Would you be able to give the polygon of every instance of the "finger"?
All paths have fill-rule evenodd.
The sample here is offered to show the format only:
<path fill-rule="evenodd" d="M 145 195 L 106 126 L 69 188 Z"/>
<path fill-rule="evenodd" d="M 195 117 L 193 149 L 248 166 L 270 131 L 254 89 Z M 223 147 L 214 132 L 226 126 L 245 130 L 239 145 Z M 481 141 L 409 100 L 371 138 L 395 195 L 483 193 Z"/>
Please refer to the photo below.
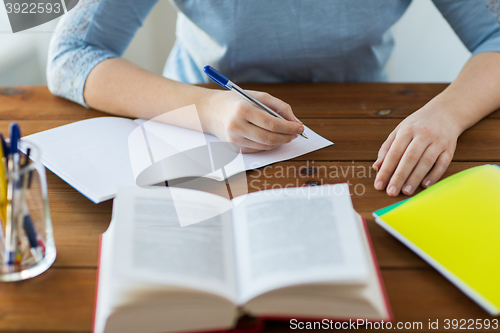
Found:
<path fill-rule="evenodd" d="M 450 164 L 454 155 L 448 151 L 443 151 L 439 156 L 430 173 L 426 176 L 422 182 L 422 187 L 426 188 L 437 182 L 443 175 Z"/>
<path fill-rule="evenodd" d="M 287 120 L 297 122 L 303 124 L 294 114 L 290 105 L 287 103 L 267 93 L 251 91 L 250 93 L 255 97 L 261 102 L 270 108 L 275 111 Z"/>
<path fill-rule="evenodd" d="M 401 159 L 398 163 L 396 169 L 391 177 L 389 182 L 387 186 L 387 194 L 391 196 L 397 196 L 403 187 L 403 186 L 419 161 L 427 147 L 428 147 L 430 143 L 420 140 L 415 139 L 410 142 Z"/>
<path fill-rule="evenodd" d="M 413 194 L 415 190 L 419 185 L 423 178 L 429 173 L 440 154 L 442 152 L 437 149 L 435 145 L 431 144 L 427 148 L 422 155 L 416 166 L 407 180 L 405 184 L 402 188 L 402 192 L 407 195 Z"/>
<path fill-rule="evenodd" d="M 252 126 L 253 128 L 249 131 L 245 131 L 242 135 L 246 138 L 257 143 L 268 146 L 277 146 L 285 144 L 290 142 L 299 136 L 296 134 L 291 135 L 271 132 L 253 125 Z"/>
<path fill-rule="evenodd" d="M 384 158 L 389 150 L 395 138 L 396 134 L 396 130 L 394 130 L 394 131 L 390 133 L 388 137 L 382 145 L 378 152 L 378 156 L 376 161 L 373 163 L 372 167 L 373 167 L 375 171 L 379 171 L 381 165 L 382 165 Z"/>
<path fill-rule="evenodd" d="M 397 134 L 394 140 L 384 158 L 383 162 L 377 175 L 375 179 L 374 185 L 377 190 L 383 190 L 386 186 L 390 178 L 394 172 L 401 158 L 412 139 L 412 135 L 409 133 L 405 133 L 401 135 Z"/>
<path fill-rule="evenodd" d="M 245 154 L 249 154 L 259 152 L 263 150 L 248 148 L 242 147 L 241 149 L 241 153 Z"/>
<path fill-rule="evenodd" d="M 230 141 L 237 144 L 241 143 L 243 137 L 253 142 L 259 143 L 265 146 L 278 146 L 289 142 L 298 137 L 298 134 L 284 134 L 271 132 L 257 126 L 249 122 L 244 118 L 240 116 L 239 121 L 231 123 L 231 125 L 228 129 L 230 136 Z M 272 118 L 276 119 L 275 117 L 269 116 Z M 246 113 L 252 113 L 251 111 Z M 245 115 L 246 118 L 248 115 Z"/>
<path fill-rule="evenodd" d="M 279 146 L 277 145 L 265 145 L 248 139 L 244 137 L 240 137 L 237 141 L 236 144 L 241 148 L 244 153 L 261 151 L 274 149 L 275 148 Z"/>
<path fill-rule="evenodd" d="M 304 126 L 296 122 L 289 121 L 278 118 L 271 115 L 261 110 L 255 108 L 246 113 L 245 119 L 249 122 L 257 126 L 270 132 L 277 133 L 293 135 L 299 134 L 304 131 Z"/>

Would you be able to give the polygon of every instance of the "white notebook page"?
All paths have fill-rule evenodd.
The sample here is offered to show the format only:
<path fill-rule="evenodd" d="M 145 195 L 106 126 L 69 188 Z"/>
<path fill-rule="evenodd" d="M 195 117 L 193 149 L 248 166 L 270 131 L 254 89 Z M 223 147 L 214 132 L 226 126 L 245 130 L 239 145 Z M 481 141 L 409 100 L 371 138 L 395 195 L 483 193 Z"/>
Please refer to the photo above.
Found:
<path fill-rule="evenodd" d="M 24 137 L 23 139 L 36 145 L 42 150 L 42 161 L 45 166 L 81 193 L 96 203 L 113 198 L 116 194 L 118 187 L 136 184 L 129 154 L 129 136 L 144 120 L 133 121 L 129 119 L 116 117 L 102 117 L 80 121 Z M 243 154 L 244 166 L 246 170 L 254 169 L 277 162 L 293 158 L 333 144 L 305 126 L 305 133 L 310 139 L 299 137 L 293 141 L 270 151 L 266 151 L 250 154 Z M 192 146 L 199 142 L 199 133 L 191 130 L 165 124 L 157 124 L 151 132 L 160 139 L 170 142 L 190 142 Z M 230 163 L 225 167 L 226 175 L 230 176 L 241 171 L 241 164 L 235 163 Z M 214 135 L 204 134 L 206 142 L 220 142 Z M 149 154 L 145 151 L 141 158 L 148 159 L 142 165 L 147 166 L 150 161 Z"/>

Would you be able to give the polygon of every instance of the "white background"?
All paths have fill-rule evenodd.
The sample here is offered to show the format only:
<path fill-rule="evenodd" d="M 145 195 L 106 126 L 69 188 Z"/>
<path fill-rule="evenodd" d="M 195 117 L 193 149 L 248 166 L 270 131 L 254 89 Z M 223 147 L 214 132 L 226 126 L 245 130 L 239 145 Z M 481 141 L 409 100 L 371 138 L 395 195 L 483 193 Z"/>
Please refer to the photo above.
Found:
<path fill-rule="evenodd" d="M 389 71 L 391 82 L 450 82 L 455 78 L 470 55 L 430 0 L 413 0 L 409 9 L 393 29 L 396 40 L 396 47 L 387 67 Z M 21 85 L 46 84 L 45 71 L 47 48 L 56 22 L 54 21 L 21 33 L 11 34 L 4 5 L 0 5 L 0 85 Z M 123 57 L 139 65 L 156 73 L 161 74 L 167 57 L 175 39 L 175 24 L 176 12 L 167 0 L 160 0 L 136 35 Z"/>

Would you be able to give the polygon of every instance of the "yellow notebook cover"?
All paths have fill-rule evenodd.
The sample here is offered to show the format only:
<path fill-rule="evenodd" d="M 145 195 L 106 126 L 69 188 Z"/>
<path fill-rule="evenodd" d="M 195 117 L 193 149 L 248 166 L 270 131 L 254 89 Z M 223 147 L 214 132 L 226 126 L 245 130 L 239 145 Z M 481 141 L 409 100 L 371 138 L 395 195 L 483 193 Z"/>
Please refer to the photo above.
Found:
<path fill-rule="evenodd" d="M 413 250 L 491 314 L 496 315 L 500 314 L 500 167 L 492 165 L 485 165 L 466 170 L 449 177 L 405 201 L 374 212 L 376 222 Z"/>

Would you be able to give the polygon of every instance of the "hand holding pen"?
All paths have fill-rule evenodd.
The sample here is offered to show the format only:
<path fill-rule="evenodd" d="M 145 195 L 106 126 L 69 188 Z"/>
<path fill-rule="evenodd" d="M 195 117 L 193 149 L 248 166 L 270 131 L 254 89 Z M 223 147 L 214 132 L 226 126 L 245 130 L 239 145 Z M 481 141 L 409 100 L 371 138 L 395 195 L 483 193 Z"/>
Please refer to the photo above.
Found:
<path fill-rule="evenodd" d="M 223 87 L 237 93 L 231 93 L 223 91 L 215 91 L 209 104 L 215 112 L 210 114 L 210 119 L 203 119 L 210 124 L 210 132 L 216 135 L 223 141 L 234 143 L 241 147 L 243 153 L 272 149 L 296 139 L 300 135 L 304 136 L 300 140 L 305 140 L 304 126 L 294 115 L 289 105 L 282 101 L 266 93 L 245 91 L 209 66 L 204 69 L 210 78 Z"/>

